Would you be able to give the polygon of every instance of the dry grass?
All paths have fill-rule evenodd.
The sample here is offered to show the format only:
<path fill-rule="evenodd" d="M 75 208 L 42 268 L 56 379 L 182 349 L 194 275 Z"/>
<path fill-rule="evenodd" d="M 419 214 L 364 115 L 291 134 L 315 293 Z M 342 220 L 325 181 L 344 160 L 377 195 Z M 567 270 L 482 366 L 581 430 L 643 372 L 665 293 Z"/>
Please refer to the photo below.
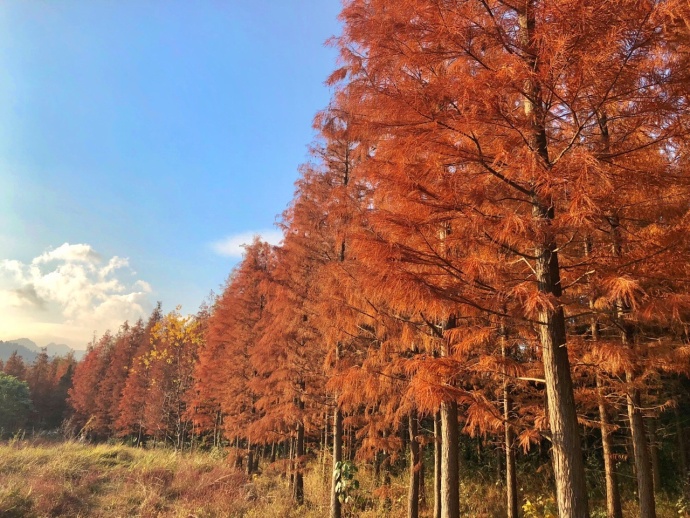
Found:
<path fill-rule="evenodd" d="M 159 516 L 184 517 L 241 516 L 252 504 L 245 499 L 246 478 L 218 457 L 210 455 L 181 455 L 165 451 L 135 449 L 123 446 L 88 446 L 69 442 L 50 444 L 18 443 L 0 446 L 0 516 L 6 517 L 127 517 L 131 516 L 150 517 Z"/>
<path fill-rule="evenodd" d="M 289 483 L 278 465 L 264 467 L 264 472 L 249 479 L 220 454 L 201 453 L 179 454 L 165 450 L 148 450 L 109 445 L 92 446 L 74 443 L 42 443 L 15 442 L 0 445 L 0 517 L 92 517 L 96 518 L 139 517 L 207 518 L 214 517 L 279 518 L 321 518 L 328 515 L 330 473 L 324 474 L 316 463 L 305 475 L 305 504 L 299 508 L 291 501 Z M 352 503 L 344 506 L 344 516 L 403 518 L 406 514 L 407 481 L 404 473 L 383 485 L 368 469 L 361 469 L 357 476 L 361 485 Z M 476 473 L 461 482 L 462 515 L 474 518 L 501 518 L 505 515 L 502 487 L 489 477 Z M 535 475 L 523 480 L 520 497 L 523 504 L 529 500 L 533 505 L 523 513 L 527 518 L 547 518 L 553 515 L 553 499 L 548 494 L 549 484 L 545 477 Z M 682 517 L 673 501 L 662 498 L 659 503 L 659 518 Z M 431 479 L 427 480 L 429 505 L 420 516 L 431 517 Z M 600 502 L 593 502 L 593 517 L 603 516 Z M 626 516 L 636 514 L 633 503 L 626 501 Z"/>

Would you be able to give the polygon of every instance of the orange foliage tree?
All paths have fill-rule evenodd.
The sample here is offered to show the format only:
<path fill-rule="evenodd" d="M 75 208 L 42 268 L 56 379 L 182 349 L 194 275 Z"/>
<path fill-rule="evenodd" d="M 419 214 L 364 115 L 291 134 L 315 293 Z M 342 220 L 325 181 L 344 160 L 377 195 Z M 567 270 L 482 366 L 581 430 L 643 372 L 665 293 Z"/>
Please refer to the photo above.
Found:
<path fill-rule="evenodd" d="M 588 516 L 588 506 L 565 322 L 590 313 L 575 289 L 595 263 L 582 260 L 583 243 L 617 208 L 626 207 L 632 215 L 643 209 L 638 198 L 646 195 L 645 205 L 668 208 L 680 222 L 686 210 L 678 205 L 687 185 L 677 167 L 673 145 L 686 131 L 678 116 L 685 109 L 673 86 L 685 73 L 665 50 L 664 28 L 674 3 L 538 1 L 441 3 L 413 0 L 392 6 L 388 0 L 352 1 L 344 8 L 345 33 L 339 41 L 344 66 L 331 80 L 343 84 L 337 102 L 352 114 L 361 140 L 373 151 L 360 171 L 376 189 L 368 222 L 373 232 L 358 249 L 359 258 L 381 273 L 394 269 L 404 289 L 394 297 L 403 312 L 420 314 L 448 330 L 448 322 L 463 324 L 448 334 L 447 357 L 456 354 L 454 340 L 476 328 L 467 324 L 492 314 L 501 316 L 540 347 L 542 354 L 560 516 Z M 643 268 L 668 245 L 640 234 L 633 260 Z M 601 286 L 608 301 L 634 296 L 637 280 L 627 284 L 618 276 Z M 458 516 L 456 493 L 446 500 L 445 516 Z M 683 242 L 672 241 L 675 255 Z M 607 278 L 609 270 L 596 271 Z"/>
<path fill-rule="evenodd" d="M 583 518 L 589 515 L 581 434 L 583 427 L 601 428 L 609 518 L 621 517 L 614 438 L 624 418 L 629 423 L 641 517 L 655 517 L 656 422 L 668 409 L 681 407 L 688 366 L 690 174 L 688 159 L 688 51 L 690 10 L 682 0 L 646 1 L 543 0 L 442 2 L 427 0 L 346 0 L 342 14 L 344 33 L 337 41 L 343 66 L 329 79 L 336 91 L 331 106 L 315 117 L 319 139 L 312 149 L 312 161 L 302 168 L 294 200 L 282 217 L 283 244 L 278 248 L 254 239 L 214 303 L 194 319 L 155 311 L 148 322 L 96 341 L 76 370 L 70 396 L 77 424 L 98 433 L 153 437 L 182 447 L 192 436 L 211 437 L 213 446 L 234 443 L 237 458 L 252 474 L 261 445 L 284 449 L 297 503 L 304 501 L 303 472 L 309 443 L 332 441 L 333 470 L 330 517 L 341 517 L 339 483 L 344 459 L 373 462 L 377 470 L 404 464 L 404 447 L 410 447 L 408 516 L 417 518 L 422 491 L 424 423 L 434 428 L 435 517 L 459 517 L 459 458 L 462 431 L 479 444 L 488 437 L 500 440 L 505 460 L 506 506 L 509 518 L 517 518 L 516 450 L 549 440 L 560 517 Z M 682 421 L 675 415 L 681 471 L 688 472 Z M 21 364 L 11 357 L 3 368 L 20 372 Z"/>

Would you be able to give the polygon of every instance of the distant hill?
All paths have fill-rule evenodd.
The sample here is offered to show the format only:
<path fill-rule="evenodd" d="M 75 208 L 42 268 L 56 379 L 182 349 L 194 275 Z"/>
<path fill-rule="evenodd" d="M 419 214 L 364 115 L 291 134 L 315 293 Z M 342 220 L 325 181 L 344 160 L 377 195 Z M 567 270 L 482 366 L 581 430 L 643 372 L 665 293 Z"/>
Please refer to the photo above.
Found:
<path fill-rule="evenodd" d="M 56 355 L 63 356 L 71 352 L 77 353 L 81 351 L 75 351 L 66 344 L 58 344 L 51 342 L 45 346 L 50 357 Z"/>
<path fill-rule="evenodd" d="M 40 347 L 36 343 L 31 340 L 27 338 L 20 338 L 16 339 L 10 340 L 4 343 L 18 344 L 29 350 L 37 353 L 40 352 Z"/>
<path fill-rule="evenodd" d="M 38 355 L 38 352 L 31 350 L 23 345 L 13 342 L 6 342 L 0 341 L 0 360 L 6 362 L 15 350 L 21 358 L 22 357 L 25 363 L 33 363 Z"/>
<path fill-rule="evenodd" d="M 42 349 L 39 345 L 27 338 L 20 338 L 2 342 L 0 339 L 0 360 L 6 361 L 15 350 L 24 359 L 25 363 L 33 363 L 36 358 Z M 80 360 L 86 352 L 82 350 L 74 350 L 65 344 L 59 344 L 51 342 L 45 346 L 46 351 L 49 356 L 64 356 L 71 352 L 75 355 L 75 359 Z"/>

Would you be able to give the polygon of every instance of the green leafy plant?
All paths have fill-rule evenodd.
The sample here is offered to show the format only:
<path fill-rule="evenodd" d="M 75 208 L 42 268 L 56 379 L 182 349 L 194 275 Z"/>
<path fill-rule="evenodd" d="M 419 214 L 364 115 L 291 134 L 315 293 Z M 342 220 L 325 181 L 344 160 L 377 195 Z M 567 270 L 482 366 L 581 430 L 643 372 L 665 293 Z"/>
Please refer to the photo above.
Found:
<path fill-rule="evenodd" d="M 350 504 L 354 502 L 356 496 L 356 492 L 359 488 L 359 482 L 355 477 L 358 471 L 356 465 L 350 461 L 340 461 L 335 464 L 334 470 L 335 484 L 335 491 L 341 503 Z"/>
<path fill-rule="evenodd" d="M 29 388 L 27 383 L 7 374 L 0 372 L 0 427 L 4 433 L 17 434 L 25 425 L 32 409 L 32 405 Z"/>

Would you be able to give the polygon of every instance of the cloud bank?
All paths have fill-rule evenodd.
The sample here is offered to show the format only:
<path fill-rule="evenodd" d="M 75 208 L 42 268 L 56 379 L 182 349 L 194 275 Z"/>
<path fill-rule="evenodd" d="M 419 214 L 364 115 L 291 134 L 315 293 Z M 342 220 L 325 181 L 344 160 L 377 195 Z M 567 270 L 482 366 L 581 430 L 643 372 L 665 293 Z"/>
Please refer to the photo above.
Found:
<path fill-rule="evenodd" d="M 128 259 L 115 256 L 106 260 L 88 244 L 72 244 L 67 243 L 33 258 L 28 264 L 15 260 L 0 260 L 0 309 L 4 317 L 0 320 L 0 340 L 27 337 L 37 341 L 62 341 L 82 349 L 95 333 L 99 335 L 109 329 L 116 331 L 125 320 L 134 321 L 150 312 L 152 305 L 150 298 L 152 287 L 145 281 L 134 279 L 134 272 L 130 269 Z"/>
<path fill-rule="evenodd" d="M 248 231 L 228 236 L 211 244 L 211 248 L 220 256 L 240 259 L 244 252 L 244 246 L 251 244 L 253 240 L 256 236 L 272 245 L 279 245 L 283 238 L 283 235 L 281 231 L 273 229 L 274 230 Z"/>

